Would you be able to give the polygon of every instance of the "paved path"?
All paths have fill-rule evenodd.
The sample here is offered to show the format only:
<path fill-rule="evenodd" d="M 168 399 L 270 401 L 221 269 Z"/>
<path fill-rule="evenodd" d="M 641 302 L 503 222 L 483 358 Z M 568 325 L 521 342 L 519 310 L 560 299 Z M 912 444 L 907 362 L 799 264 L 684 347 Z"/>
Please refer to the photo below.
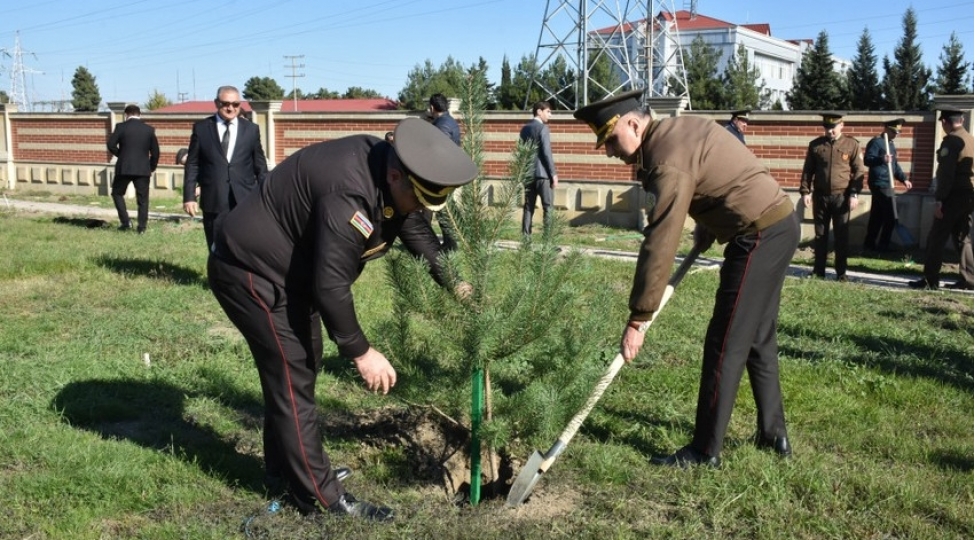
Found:
<path fill-rule="evenodd" d="M 118 218 L 114 208 L 101 208 L 94 206 L 70 205 L 66 204 L 28 201 L 10 199 L 4 196 L 3 204 L 6 209 L 15 211 L 65 215 L 103 219 L 113 223 Z M 918 275 L 878 274 L 859 272 L 850 270 L 847 274 L 850 281 L 870 286 L 882 287 L 894 290 L 911 291 L 907 283 L 918 278 Z M 582 252 L 587 255 L 622 260 L 636 260 L 637 256 L 635 252 L 618 251 L 594 248 L 583 248 Z M 191 219 L 199 221 L 200 217 L 192 218 L 184 214 L 154 212 L 150 211 L 149 217 L 154 220 L 179 221 Z M 807 277 L 811 272 L 810 266 L 790 265 L 789 276 L 798 278 Z M 716 269 L 720 267 L 720 260 L 711 258 L 701 257 L 695 265 L 700 268 Z M 501 241 L 496 244 L 503 249 L 517 249 L 520 243 L 512 241 Z M 972 291 L 955 291 L 942 287 L 943 291 L 971 295 Z M 836 276 L 831 271 L 827 277 L 831 279 Z M 943 287 L 948 283 L 942 282 Z"/>

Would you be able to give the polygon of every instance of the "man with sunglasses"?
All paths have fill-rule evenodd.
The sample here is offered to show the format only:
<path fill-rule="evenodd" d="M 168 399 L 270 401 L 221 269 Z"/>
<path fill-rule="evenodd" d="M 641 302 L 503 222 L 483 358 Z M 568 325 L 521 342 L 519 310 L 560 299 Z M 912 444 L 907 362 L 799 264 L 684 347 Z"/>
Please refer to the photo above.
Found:
<path fill-rule="evenodd" d="M 647 224 L 638 257 L 629 304 L 630 315 L 621 335 L 620 352 L 628 363 L 641 349 L 647 324 L 660 306 L 688 216 L 695 220 L 694 240 L 697 247 L 706 250 L 715 240 L 726 245 L 712 315 L 706 331 L 694 432 L 691 442 L 674 453 L 651 458 L 653 464 L 684 468 L 694 465 L 720 467 L 720 455 L 743 371 L 747 370 L 757 408 L 755 445 L 784 457 L 790 455 L 780 383 L 776 330 L 782 284 L 799 240 L 799 223 L 793 203 L 757 157 L 714 120 L 693 116 L 656 119 L 639 105 L 643 90 L 633 90 L 581 108 L 573 116 L 587 123 L 597 136 L 596 147 L 605 146 L 605 154 L 632 166 L 647 195 Z"/>
<path fill-rule="evenodd" d="M 203 224 L 208 250 L 214 239 L 214 226 L 217 216 L 233 208 L 262 184 L 268 172 L 266 159 L 261 143 L 259 126 L 241 117 L 241 95 L 234 86 L 220 86 L 215 101 L 216 114 L 195 123 L 192 130 L 184 171 L 183 209 L 188 215 L 194 216 L 202 211 Z"/>
<path fill-rule="evenodd" d="M 219 218 L 215 242 L 208 263 L 209 286 L 223 309 L 248 342 L 258 370 L 265 403 L 264 450 L 267 489 L 287 487 L 287 500 L 303 513 L 329 512 L 380 521 L 392 519 L 392 509 L 359 501 L 345 491 L 322 447 L 315 395 L 316 377 L 322 365 L 322 324 L 341 355 L 353 361 L 368 390 L 385 394 L 396 384 L 397 373 L 385 356 L 371 346 L 358 321 L 351 289 L 367 261 L 383 256 L 398 237 L 410 252 L 428 261 L 432 278 L 464 299 L 470 294 L 470 284 L 450 281 L 438 262 L 439 240 L 421 210 L 440 210 L 454 189 L 473 180 L 478 170 L 470 158 L 435 127 L 418 118 L 406 118 L 396 126 L 393 144 L 369 135 L 355 135 L 314 144 L 295 152 L 275 167 L 262 189 Z"/>

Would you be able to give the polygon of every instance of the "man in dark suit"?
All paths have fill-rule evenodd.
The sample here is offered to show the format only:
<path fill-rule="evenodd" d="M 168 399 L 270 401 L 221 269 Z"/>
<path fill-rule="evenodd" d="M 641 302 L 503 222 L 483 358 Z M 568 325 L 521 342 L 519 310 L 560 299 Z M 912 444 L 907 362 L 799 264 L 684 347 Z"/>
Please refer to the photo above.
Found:
<path fill-rule="evenodd" d="M 532 222 L 537 198 L 541 197 L 543 212 L 543 221 L 546 228 L 551 224 L 554 195 L 553 190 L 558 186 L 558 176 L 552 154 L 549 129 L 547 125 L 552 113 L 551 104 L 547 101 L 538 101 L 533 106 L 533 119 L 524 125 L 520 132 L 520 139 L 523 143 L 535 145 L 537 155 L 534 166 L 533 179 L 525 185 L 524 194 L 525 198 L 523 210 L 522 234 L 529 237 L 532 232 Z"/>
<path fill-rule="evenodd" d="M 137 105 L 129 105 L 124 109 L 125 121 L 117 124 L 107 143 L 108 150 L 117 157 L 111 195 L 120 220 L 119 230 L 130 230 L 131 226 L 124 196 L 130 182 L 135 186 L 137 205 L 137 230 L 141 235 L 146 230 L 148 215 L 148 201 L 151 175 L 157 167 L 160 150 L 154 128 L 143 123 L 140 117 L 141 111 Z"/>
<path fill-rule="evenodd" d="M 183 209 L 192 217 L 202 210 L 203 223 L 207 246 L 211 246 L 214 238 L 214 226 L 217 216 L 233 208 L 249 194 L 259 189 L 267 174 L 266 158 L 261 144 L 259 127 L 246 119 L 240 117 L 241 104 L 239 91 L 234 86 L 223 86 L 218 89 L 215 104 L 218 111 L 215 115 L 195 123 L 193 127 L 184 172 Z"/>

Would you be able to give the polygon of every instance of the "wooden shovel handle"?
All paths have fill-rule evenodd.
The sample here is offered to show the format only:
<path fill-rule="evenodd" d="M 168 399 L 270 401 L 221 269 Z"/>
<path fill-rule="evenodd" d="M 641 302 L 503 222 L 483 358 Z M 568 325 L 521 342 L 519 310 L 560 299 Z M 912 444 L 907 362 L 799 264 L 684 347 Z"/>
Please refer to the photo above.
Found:
<path fill-rule="evenodd" d="M 548 465 L 561 453 L 575 435 L 593 408 L 617 374 L 625 362 L 621 352 L 615 358 L 597 384 L 583 407 L 570 421 L 555 444 L 546 455 L 546 459 L 540 470 L 546 470 Z M 688 254 L 668 282 L 658 308 L 652 315 L 647 325 L 653 322 L 672 296 L 675 289 L 693 264 L 700 253 L 700 249 L 694 248 Z"/>

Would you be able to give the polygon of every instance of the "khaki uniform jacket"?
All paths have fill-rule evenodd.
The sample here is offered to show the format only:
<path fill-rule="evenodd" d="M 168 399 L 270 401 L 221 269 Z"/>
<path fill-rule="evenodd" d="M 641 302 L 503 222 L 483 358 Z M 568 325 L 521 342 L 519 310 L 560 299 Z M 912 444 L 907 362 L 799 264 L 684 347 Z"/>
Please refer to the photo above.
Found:
<path fill-rule="evenodd" d="M 842 193 L 846 195 L 858 194 L 862 189 L 865 171 L 858 139 L 841 134 L 834 142 L 826 135 L 813 140 L 808 147 L 800 183 L 800 195 L 813 194 L 823 196 Z"/>
<path fill-rule="evenodd" d="M 647 226 L 644 231 L 645 238 L 640 249 L 630 300 L 631 320 L 639 321 L 648 320 L 659 307 L 688 216 L 715 235 L 718 242 L 725 243 L 738 234 L 760 231 L 789 216 L 795 210 L 792 202 L 756 156 L 724 128 L 711 120 L 697 117 L 677 117 L 654 121 L 647 127 L 640 152 L 638 175 L 647 193 Z"/>
<path fill-rule="evenodd" d="M 936 173 L 937 185 L 935 196 L 936 200 L 943 203 L 954 196 L 972 197 L 973 189 L 973 150 L 973 136 L 963 128 L 959 128 L 944 137 L 937 155 L 938 164 Z"/>

